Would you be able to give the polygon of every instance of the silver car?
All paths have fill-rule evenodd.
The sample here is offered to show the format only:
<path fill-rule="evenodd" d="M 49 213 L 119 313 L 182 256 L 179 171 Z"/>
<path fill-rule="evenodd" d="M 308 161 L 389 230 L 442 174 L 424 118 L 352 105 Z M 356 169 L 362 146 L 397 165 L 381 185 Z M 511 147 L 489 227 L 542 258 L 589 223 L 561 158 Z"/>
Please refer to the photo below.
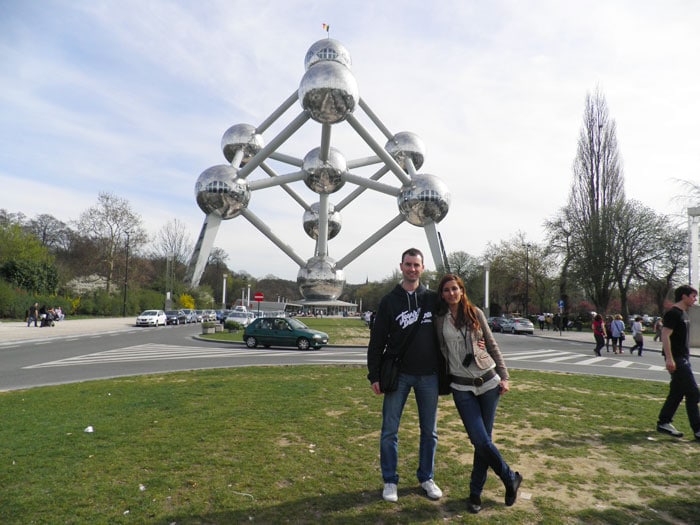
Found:
<path fill-rule="evenodd" d="M 516 318 L 508 319 L 508 322 L 502 324 L 502 328 L 503 332 L 509 332 L 514 334 L 525 333 L 534 334 L 534 326 L 532 322 L 525 318 Z"/>

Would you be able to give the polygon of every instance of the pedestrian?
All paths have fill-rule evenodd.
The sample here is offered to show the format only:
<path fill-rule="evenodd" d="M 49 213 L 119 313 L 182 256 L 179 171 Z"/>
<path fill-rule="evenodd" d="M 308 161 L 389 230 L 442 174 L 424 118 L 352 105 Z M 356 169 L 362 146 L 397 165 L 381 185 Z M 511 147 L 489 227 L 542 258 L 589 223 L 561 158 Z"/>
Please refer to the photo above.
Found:
<path fill-rule="evenodd" d="M 635 351 L 633 350 L 638 350 L 638 356 L 642 356 L 643 347 L 644 343 L 643 332 L 642 318 L 639 316 L 637 316 L 632 324 L 631 329 L 632 337 L 635 343 L 630 349 L 630 355 Z"/>
<path fill-rule="evenodd" d="M 382 496 L 384 500 L 394 502 L 398 501 L 398 432 L 403 410 L 411 389 L 414 393 L 419 417 L 420 438 L 417 475 L 419 483 L 430 499 L 442 498 L 442 491 L 434 482 L 434 461 L 437 442 L 437 410 L 439 390 L 438 371 L 441 360 L 435 335 L 432 316 L 438 295 L 420 283 L 420 278 L 425 268 L 422 251 L 411 247 L 402 254 L 400 267 L 403 279 L 392 291 L 381 299 L 370 335 L 367 353 L 368 378 L 375 395 L 384 394 L 380 443 L 380 463 L 384 486 Z M 390 356 L 402 354 L 399 366 L 398 385 L 395 391 L 383 392 L 379 381 L 383 353 Z"/>
<path fill-rule="evenodd" d="M 690 425 L 696 440 L 700 440 L 700 410 L 697 405 L 700 400 L 700 393 L 691 367 L 689 343 L 690 339 L 688 310 L 697 301 L 698 291 L 689 285 L 682 285 L 674 291 L 674 305 L 663 315 L 663 325 L 661 339 L 666 368 L 671 376 L 669 392 L 659 414 L 657 424 L 657 431 L 679 438 L 684 435 L 672 425 L 673 418 L 681 402 L 685 397 L 686 410 Z"/>
<path fill-rule="evenodd" d="M 592 324 L 592 328 L 596 345 L 594 349 L 594 353 L 598 356 L 601 356 L 601 350 L 605 345 L 605 340 L 606 336 L 605 325 L 603 318 L 601 314 L 596 314 Z"/>
<path fill-rule="evenodd" d="M 606 352 L 609 352 L 612 339 L 612 333 L 611 326 L 613 319 L 612 317 L 608 315 L 605 319 L 606 345 Z"/>
<path fill-rule="evenodd" d="M 656 320 L 654 327 L 655 329 L 655 335 L 653 340 L 654 342 L 659 341 L 661 341 L 661 336 L 663 325 L 663 319 L 659 316 Z"/>
<path fill-rule="evenodd" d="M 545 323 L 545 317 L 543 313 L 540 313 L 538 316 L 538 321 L 540 330 L 543 331 L 544 331 Z"/>
<path fill-rule="evenodd" d="M 448 364 L 450 385 L 454 402 L 474 449 L 473 463 L 470 481 L 470 493 L 467 505 L 468 512 L 476 514 L 481 510 L 481 496 L 490 466 L 505 485 L 505 506 L 511 506 L 516 502 L 518 489 L 523 479 L 519 472 L 512 471 L 491 439 L 497 407 L 500 397 L 509 391 L 509 375 L 503 358 L 482 311 L 469 302 L 462 279 L 454 274 L 447 274 L 441 279 L 438 289 L 439 293 L 435 325 L 441 352 Z M 483 340 L 486 348 L 480 348 L 478 342 Z"/>
<path fill-rule="evenodd" d="M 619 349 L 619 353 L 622 354 L 623 349 L 622 346 L 622 342 L 625 337 L 625 332 L 624 334 L 625 327 L 622 316 L 620 314 L 616 314 L 611 324 L 612 342 L 613 352 L 617 354 Z"/>
<path fill-rule="evenodd" d="M 29 307 L 29 311 L 27 323 L 27 327 L 29 327 L 33 321 L 35 327 L 38 327 L 39 309 L 38 301 Z"/>

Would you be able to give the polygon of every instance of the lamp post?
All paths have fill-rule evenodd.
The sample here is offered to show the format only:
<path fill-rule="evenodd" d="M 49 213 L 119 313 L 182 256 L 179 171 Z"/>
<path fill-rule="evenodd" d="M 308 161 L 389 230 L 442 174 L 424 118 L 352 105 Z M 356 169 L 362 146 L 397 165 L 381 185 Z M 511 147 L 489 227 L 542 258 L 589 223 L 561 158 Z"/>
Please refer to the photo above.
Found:
<path fill-rule="evenodd" d="M 490 274 L 490 262 L 485 262 L 483 266 L 484 268 L 484 312 L 487 318 L 490 317 L 490 307 L 489 296 L 490 292 L 489 288 Z"/>
<path fill-rule="evenodd" d="M 222 301 L 222 309 L 226 309 L 226 298 L 227 278 L 227 274 L 223 273 L 223 280 Z"/>
<path fill-rule="evenodd" d="M 130 231 L 125 231 L 126 237 L 125 265 L 124 281 L 123 290 L 123 301 L 122 316 L 125 317 L 126 315 L 127 292 L 128 278 L 129 249 Z"/>
<path fill-rule="evenodd" d="M 525 245 L 526 253 L 526 276 L 525 299 L 525 316 L 527 319 L 529 312 L 529 253 L 530 243 L 526 243 Z"/>

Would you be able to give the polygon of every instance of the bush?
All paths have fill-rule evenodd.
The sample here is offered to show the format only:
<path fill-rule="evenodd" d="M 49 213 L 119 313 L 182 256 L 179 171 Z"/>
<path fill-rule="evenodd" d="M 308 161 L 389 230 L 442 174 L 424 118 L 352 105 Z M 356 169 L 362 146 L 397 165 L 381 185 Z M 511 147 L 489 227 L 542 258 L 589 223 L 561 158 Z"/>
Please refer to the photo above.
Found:
<path fill-rule="evenodd" d="M 230 331 L 238 331 L 243 329 L 244 327 L 242 324 L 236 321 L 232 320 L 226 320 L 224 323 L 224 328 Z"/>

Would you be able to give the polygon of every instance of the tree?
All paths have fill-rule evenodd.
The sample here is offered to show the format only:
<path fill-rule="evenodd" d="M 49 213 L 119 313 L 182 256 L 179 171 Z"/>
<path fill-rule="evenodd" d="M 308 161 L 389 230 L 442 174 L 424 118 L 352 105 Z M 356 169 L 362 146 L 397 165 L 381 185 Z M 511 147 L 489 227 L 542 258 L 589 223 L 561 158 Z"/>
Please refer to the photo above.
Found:
<path fill-rule="evenodd" d="M 26 228 L 27 230 L 37 237 L 41 244 L 53 251 L 69 249 L 71 232 L 65 223 L 48 214 L 41 214 L 27 222 Z"/>
<path fill-rule="evenodd" d="M 115 265 L 118 257 L 124 257 L 127 249 L 127 242 L 132 252 L 145 242 L 146 236 L 140 215 L 133 211 L 128 201 L 110 193 L 103 192 L 98 195 L 98 203 L 81 214 L 77 222 L 77 228 L 93 241 L 97 249 L 96 256 L 100 263 L 102 275 L 106 278 L 106 290 L 109 294 L 114 278 Z"/>
<path fill-rule="evenodd" d="M 193 250 L 193 245 L 190 237 L 186 230 L 186 225 L 176 218 L 174 218 L 163 226 L 157 233 L 153 253 L 154 256 L 163 258 L 174 257 L 174 260 L 183 265 L 187 265 Z"/>
<path fill-rule="evenodd" d="M 583 121 L 573 168 L 573 179 L 567 206 L 562 209 L 558 218 L 547 223 L 550 238 L 565 239 L 565 251 L 560 253 L 566 265 L 567 277 L 572 276 L 579 282 L 595 305 L 598 311 L 606 311 L 615 282 L 613 262 L 620 235 L 615 219 L 620 216 L 618 207 L 624 203 L 624 179 L 619 159 L 615 122 L 609 117 L 607 104 L 601 92 L 597 90 L 593 95 L 587 94 Z"/>

